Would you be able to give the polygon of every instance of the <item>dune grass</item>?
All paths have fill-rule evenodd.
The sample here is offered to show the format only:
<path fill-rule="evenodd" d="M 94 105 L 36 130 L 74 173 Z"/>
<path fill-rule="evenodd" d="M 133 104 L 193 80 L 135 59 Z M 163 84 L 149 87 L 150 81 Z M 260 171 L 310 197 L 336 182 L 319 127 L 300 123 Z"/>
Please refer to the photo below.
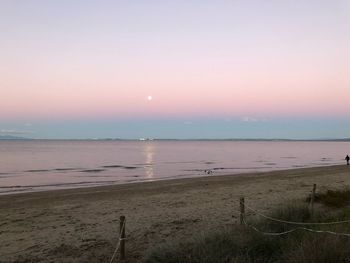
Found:
<path fill-rule="evenodd" d="M 341 207 L 350 204 L 350 189 L 346 189 L 348 190 L 329 190 L 325 193 L 321 193 L 316 195 L 315 197 L 315 201 L 317 201 L 325 205 L 333 207 Z"/>
<path fill-rule="evenodd" d="M 144 262 L 149 263 L 213 263 L 217 262 L 234 263 L 238 262 L 247 263 L 283 262 L 288 263 L 321 263 L 350 262 L 350 237 L 333 235 L 324 233 L 313 233 L 300 229 L 290 234 L 281 236 L 267 236 L 257 232 L 250 228 L 237 225 L 232 227 L 219 230 L 196 236 L 190 240 L 179 243 L 170 243 L 162 245 L 149 252 Z M 269 216 L 287 221 L 304 222 L 326 222 L 350 220 L 350 209 L 348 201 L 350 197 L 350 190 L 330 191 L 319 195 L 316 201 L 325 205 L 311 214 L 307 203 L 300 201 L 292 202 L 271 212 Z M 247 219 L 248 223 L 265 232 L 281 232 L 296 228 L 298 226 L 274 222 L 264 218 L 258 217 L 253 219 Z M 305 226 L 315 230 L 327 230 L 342 233 L 350 233 L 350 223 L 349 224 Z"/>

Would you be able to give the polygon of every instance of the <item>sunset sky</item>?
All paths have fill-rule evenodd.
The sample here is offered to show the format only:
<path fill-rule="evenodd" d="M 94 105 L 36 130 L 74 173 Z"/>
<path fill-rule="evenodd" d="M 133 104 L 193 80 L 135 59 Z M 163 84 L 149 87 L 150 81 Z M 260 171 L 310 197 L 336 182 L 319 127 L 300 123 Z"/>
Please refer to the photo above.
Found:
<path fill-rule="evenodd" d="M 150 1 L 24 0 L 0 0 L 0 135 L 13 135 L 36 138 L 137 138 L 141 137 L 168 138 L 335 138 L 350 137 L 350 0 L 326 1 L 319 0 L 231 1 L 166 1 Z"/>

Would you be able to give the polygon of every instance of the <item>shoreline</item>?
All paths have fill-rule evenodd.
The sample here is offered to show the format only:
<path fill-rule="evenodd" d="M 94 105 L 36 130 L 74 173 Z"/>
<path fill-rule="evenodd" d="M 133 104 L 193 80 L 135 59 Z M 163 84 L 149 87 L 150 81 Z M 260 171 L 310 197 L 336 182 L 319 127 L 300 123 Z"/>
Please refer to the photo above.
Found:
<path fill-rule="evenodd" d="M 104 186 L 0 195 L 0 233 L 2 242 L 0 244 L 0 260 L 10 261 L 22 256 L 38 262 L 54 261 L 65 262 L 106 262 L 113 252 L 118 236 L 120 215 L 125 215 L 127 222 L 127 262 L 139 262 L 144 256 L 147 250 L 155 245 L 169 241 L 190 238 L 193 233 L 199 233 L 235 224 L 237 220 L 235 212 L 238 208 L 238 198 L 243 195 L 250 206 L 265 211 L 272 207 L 292 199 L 304 198 L 310 193 L 313 184 L 317 183 L 317 192 L 323 190 L 350 187 L 350 165 L 330 166 L 293 169 L 263 172 L 185 178 Z M 17 254 L 5 255 L 17 251 L 22 251 Z"/>
<path fill-rule="evenodd" d="M 149 183 L 155 183 L 163 181 L 183 180 L 204 178 L 209 177 L 224 177 L 228 176 L 230 177 L 235 176 L 254 175 L 270 173 L 281 172 L 285 171 L 294 170 L 312 169 L 319 168 L 332 167 L 343 166 L 340 164 L 327 164 L 329 165 L 317 166 L 294 167 L 275 169 L 264 171 L 251 171 L 235 173 L 220 174 L 218 175 L 213 174 L 209 175 L 185 176 L 180 176 L 168 177 L 144 180 L 137 180 L 129 182 L 125 182 L 105 184 L 90 186 L 83 186 L 73 187 L 74 184 L 66 183 L 58 183 L 57 186 L 66 185 L 73 186 L 71 187 L 63 188 L 35 190 L 19 190 L 0 192 L 0 198 L 3 196 L 12 195 L 10 196 L 16 195 L 36 193 L 44 193 L 56 191 L 64 191 L 84 189 L 106 188 L 124 185 L 126 186 L 129 185 Z M 43 187 L 41 185 L 33 186 L 35 188 Z M 57 185 L 43 185 L 46 186 L 50 186 L 52 187 Z M 13 186 L 14 189 L 19 186 Z M 11 186 L 7 188 L 12 188 Z"/>

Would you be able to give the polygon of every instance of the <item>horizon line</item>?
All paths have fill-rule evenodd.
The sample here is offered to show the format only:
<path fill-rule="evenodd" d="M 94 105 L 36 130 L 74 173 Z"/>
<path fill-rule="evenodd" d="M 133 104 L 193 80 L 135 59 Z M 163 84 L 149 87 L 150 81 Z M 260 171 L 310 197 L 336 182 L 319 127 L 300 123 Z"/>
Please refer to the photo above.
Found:
<path fill-rule="evenodd" d="M 74 140 L 79 141 L 350 141 L 350 138 L 302 138 L 296 139 L 298 138 L 113 138 L 109 137 L 103 138 L 36 138 L 22 137 L 10 135 L 0 135 L 0 140 L 47 140 L 66 141 L 70 141 Z"/>

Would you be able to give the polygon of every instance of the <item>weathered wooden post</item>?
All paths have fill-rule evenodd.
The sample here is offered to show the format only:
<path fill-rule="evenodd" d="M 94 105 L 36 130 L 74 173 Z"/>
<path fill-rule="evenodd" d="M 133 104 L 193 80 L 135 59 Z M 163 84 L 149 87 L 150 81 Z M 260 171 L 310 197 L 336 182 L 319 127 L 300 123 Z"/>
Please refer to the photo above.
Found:
<path fill-rule="evenodd" d="M 315 196 L 316 188 L 316 184 L 313 185 L 313 189 L 312 191 L 310 200 L 311 208 L 311 215 L 313 215 L 314 211 L 314 204 Z"/>
<path fill-rule="evenodd" d="M 126 234 L 125 236 L 126 221 L 125 216 L 120 216 L 120 259 L 125 259 L 125 242 Z"/>
<path fill-rule="evenodd" d="M 244 201 L 244 197 L 241 197 L 240 200 L 240 224 L 242 225 L 244 224 L 245 208 Z"/>

